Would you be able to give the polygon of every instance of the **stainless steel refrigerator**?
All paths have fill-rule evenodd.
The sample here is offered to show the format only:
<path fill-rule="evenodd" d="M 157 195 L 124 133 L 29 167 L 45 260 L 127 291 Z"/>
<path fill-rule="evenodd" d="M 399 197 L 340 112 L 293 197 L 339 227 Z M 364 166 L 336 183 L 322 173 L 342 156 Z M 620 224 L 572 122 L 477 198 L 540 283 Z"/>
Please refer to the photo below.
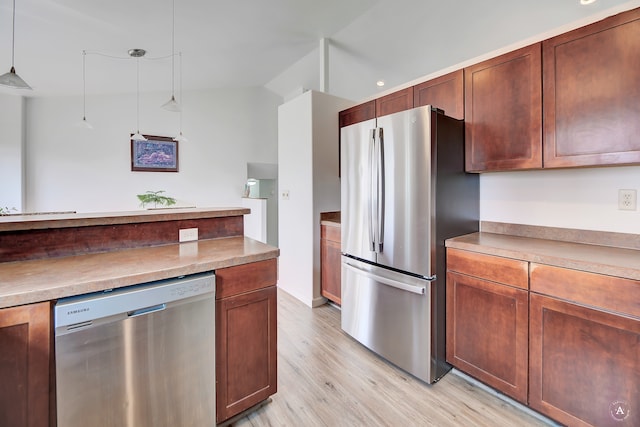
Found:
<path fill-rule="evenodd" d="M 342 329 L 364 345 L 392 363 L 427 383 L 437 381 L 451 368 L 445 361 L 446 268 L 444 242 L 447 238 L 477 231 L 479 224 L 479 190 L 478 175 L 464 173 L 464 125 L 462 121 L 445 116 L 443 112 L 430 106 L 424 106 L 351 125 L 341 129 Z"/>

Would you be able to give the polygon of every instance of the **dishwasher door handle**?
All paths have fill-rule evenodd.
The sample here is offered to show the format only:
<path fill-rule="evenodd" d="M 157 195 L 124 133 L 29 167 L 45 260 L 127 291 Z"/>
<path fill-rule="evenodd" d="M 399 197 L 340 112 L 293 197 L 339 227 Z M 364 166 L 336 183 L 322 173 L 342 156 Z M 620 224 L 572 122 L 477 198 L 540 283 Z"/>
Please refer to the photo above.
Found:
<path fill-rule="evenodd" d="M 127 316 L 130 317 L 135 317 L 148 314 L 155 312 L 164 310 L 166 308 L 166 304 L 162 303 L 157 305 L 140 309 L 132 311 L 127 312 Z"/>

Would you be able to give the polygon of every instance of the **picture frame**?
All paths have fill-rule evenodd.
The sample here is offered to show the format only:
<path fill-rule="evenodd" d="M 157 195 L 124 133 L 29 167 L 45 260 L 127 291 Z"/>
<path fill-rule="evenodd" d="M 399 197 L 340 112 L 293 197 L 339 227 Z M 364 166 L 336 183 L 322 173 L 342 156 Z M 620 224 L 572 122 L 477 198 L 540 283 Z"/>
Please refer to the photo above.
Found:
<path fill-rule="evenodd" d="M 131 139 L 131 171 L 158 172 L 179 172 L 179 159 L 178 142 L 169 137 L 149 135 L 142 135 L 148 140 L 144 141 Z"/>

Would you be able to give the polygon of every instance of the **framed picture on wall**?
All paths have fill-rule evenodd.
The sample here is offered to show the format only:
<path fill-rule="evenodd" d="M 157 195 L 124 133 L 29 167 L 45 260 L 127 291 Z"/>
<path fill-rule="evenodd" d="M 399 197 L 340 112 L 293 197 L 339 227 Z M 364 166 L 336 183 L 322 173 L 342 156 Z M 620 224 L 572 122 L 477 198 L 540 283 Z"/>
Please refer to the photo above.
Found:
<path fill-rule="evenodd" d="M 145 135 L 146 141 L 139 141 L 131 139 L 131 171 L 137 171 L 168 172 L 178 172 L 178 142 L 169 137 Z"/>

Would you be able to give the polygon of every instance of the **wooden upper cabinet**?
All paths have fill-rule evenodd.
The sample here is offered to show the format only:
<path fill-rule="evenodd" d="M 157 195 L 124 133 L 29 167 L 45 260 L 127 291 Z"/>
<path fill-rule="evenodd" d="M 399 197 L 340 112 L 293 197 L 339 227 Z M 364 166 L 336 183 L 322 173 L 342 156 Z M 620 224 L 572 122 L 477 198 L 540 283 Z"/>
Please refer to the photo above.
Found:
<path fill-rule="evenodd" d="M 404 89 L 379 98 L 375 100 L 376 108 L 376 117 L 378 117 L 406 110 L 413 108 L 414 92 L 413 86 L 408 88 Z"/>
<path fill-rule="evenodd" d="M 466 160 L 466 171 L 473 172 L 542 168 L 542 119 L 541 44 L 537 43 L 468 67 L 464 69 Z"/>
<path fill-rule="evenodd" d="M 635 9 L 569 32 L 543 42 L 544 139 L 544 167 L 564 167 L 636 163 L 640 161 L 640 9 Z"/>
<path fill-rule="evenodd" d="M 340 128 L 375 118 L 376 110 L 376 104 L 374 100 L 368 102 L 354 106 L 345 110 L 339 112 L 339 126 Z"/>
<path fill-rule="evenodd" d="M 427 105 L 431 105 L 444 111 L 446 115 L 458 119 L 464 119 L 464 74 L 462 69 L 456 71 L 419 84 L 414 87 L 414 99 L 413 106 L 416 107 Z"/>

